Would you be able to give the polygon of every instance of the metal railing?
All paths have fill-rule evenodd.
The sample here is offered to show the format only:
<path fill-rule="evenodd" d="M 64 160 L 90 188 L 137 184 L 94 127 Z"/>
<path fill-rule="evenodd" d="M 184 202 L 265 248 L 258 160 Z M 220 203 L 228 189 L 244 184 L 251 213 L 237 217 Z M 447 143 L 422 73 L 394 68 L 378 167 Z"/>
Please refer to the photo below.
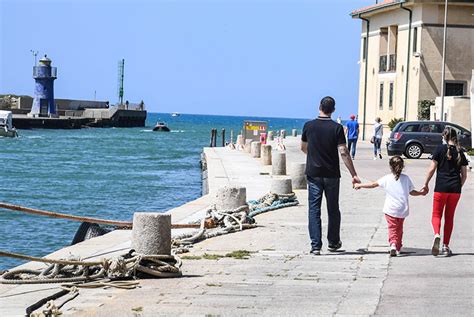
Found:
<path fill-rule="evenodd" d="M 389 65 L 388 70 L 389 72 L 393 72 L 396 71 L 397 61 L 397 55 L 395 54 L 390 54 L 389 57 Z"/>
<path fill-rule="evenodd" d="M 33 78 L 57 78 L 57 67 L 50 67 L 50 68 L 43 66 L 34 66 L 33 69 Z"/>
<path fill-rule="evenodd" d="M 387 55 L 382 55 L 384 56 L 380 56 L 379 61 L 379 72 L 386 72 L 387 70 Z"/>

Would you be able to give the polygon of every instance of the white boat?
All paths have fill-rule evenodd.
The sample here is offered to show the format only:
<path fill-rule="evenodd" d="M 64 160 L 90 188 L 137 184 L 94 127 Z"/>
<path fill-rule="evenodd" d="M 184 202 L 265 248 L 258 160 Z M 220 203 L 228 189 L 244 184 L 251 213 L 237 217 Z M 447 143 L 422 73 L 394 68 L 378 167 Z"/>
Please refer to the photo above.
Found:
<path fill-rule="evenodd" d="M 175 112 L 171 113 L 171 116 L 174 117 L 178 117 L 181 115 L 179 113 Z"/>
<path fill-rule="evenodd" d="M 12 112 L 10 111 L 0 110 L 0 137 L 17 137 L 18 135 L 16 130 L 13 126 L 12 121 Z"/>

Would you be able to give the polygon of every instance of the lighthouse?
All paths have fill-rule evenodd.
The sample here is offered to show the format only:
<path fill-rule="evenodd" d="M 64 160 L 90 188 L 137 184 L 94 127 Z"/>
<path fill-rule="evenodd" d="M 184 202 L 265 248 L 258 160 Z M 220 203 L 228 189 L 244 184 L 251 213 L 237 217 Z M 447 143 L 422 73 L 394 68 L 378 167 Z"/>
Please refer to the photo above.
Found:
<path fill-rule="evenodd" d="M 35 80 L 35 85 L 34 98 L 31 110 L 29 116 L 35 117 L 40 116 L 51 116 L 56 114 L 56 109 L 54 101 L 54 81 L 57 77 L 57 67 L 51 67 L 51 60 L 46 55 L 40 59 L 38 65 L 33 67 L 33 77 Z"/>

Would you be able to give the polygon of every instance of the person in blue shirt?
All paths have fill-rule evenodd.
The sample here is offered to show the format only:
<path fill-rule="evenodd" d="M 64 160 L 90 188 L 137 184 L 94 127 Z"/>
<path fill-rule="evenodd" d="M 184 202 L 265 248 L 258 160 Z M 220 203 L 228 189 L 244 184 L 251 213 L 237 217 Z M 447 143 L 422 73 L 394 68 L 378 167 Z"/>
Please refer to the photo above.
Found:
<path fill-rule="evenodd" d="M 350 116 L 350 122 L 349 120 L 346 124 L 346 131 L 348 143 L 348 148 L 352 158 L 354 161 L 356 150 L 356 146 L 358 138 L 359 132 L 359 125 L 354 114 Z"/>

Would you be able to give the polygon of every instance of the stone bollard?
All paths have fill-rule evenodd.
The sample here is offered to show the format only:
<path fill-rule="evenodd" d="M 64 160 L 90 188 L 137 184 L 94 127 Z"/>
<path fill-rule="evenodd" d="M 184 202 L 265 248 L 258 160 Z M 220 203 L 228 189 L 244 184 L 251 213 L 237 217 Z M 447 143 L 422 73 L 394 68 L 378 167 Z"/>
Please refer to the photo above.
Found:
<path fill-rule="evenodd" d="M 280 137 L 284 139 L 285 137 L 286 139 L 286 131 L 287 130 L 283 129 L 280 131 Z"/>
<path fill-rule="evenodd" d="M 272 154 L 272 175 L 286 175 L 286 153 L 284 152 L 274 151 Z"/>
<path fill-rule="evenodd" d="M 250 153 L 251 151 L 251 144 L 253 140 L 251 139 L 246 139 L 245 141 L 244 150 L 245 152 Z"/>
<path fill-rule="evenodd" d="M 251 156 L 254 158 L 260 158 L 261 156 L 261 142 L 257 142 L 255 141 L 251 143 Z"/>
<path fill-rule="evenodd" d="M 272 146 L 267 144 L 262 146 L 262 150 L 261 155 L 263 165 L 272 165 Z"/>
<path fill-rule="evenodd" d="M 297 137 L 298 136 L 298 132 L 297 129 L 292 129 L 292 135 L 293 137 Z"/>
<path fill-rule="evenodd" d="M 271 183 L 271 192 L 277 194 L 289 194 L 293 192 L 292 187 L 292 181 L 290 177 L 273 177 Z"/>
<path fill-rule="evenodd" d="M 239 186 L 225 186 L 218 189 L 215 198 L 215 206 L 218 211 L 227 211 L 232 210 L 247 204 L 246 199 L 246 188 Z"/>
<path fill-rule="evenodd" d="M 162 255 L 171 255 L 171 215 L 152 212 L 136 212 L 133 217 L 132 240 L 132 248 L 137 252 L 142 254 L 153 255 L 159 254 Z"/>
<path fill-rule="evenodd" d="M 267 141 L 273 141 L 274 139 L 274 132 L 272 131 L 268 131 L 267 137 Z"/>
<path fill-rule="evenodd" d="M 293 189 L 306 189 L 307 187 L 307 181 L 305 173 L 306 168 L 306 164 L 304 163 L 292 163 L 290 166 L 290 174 L 292 182 L 292 185 Z"/>

